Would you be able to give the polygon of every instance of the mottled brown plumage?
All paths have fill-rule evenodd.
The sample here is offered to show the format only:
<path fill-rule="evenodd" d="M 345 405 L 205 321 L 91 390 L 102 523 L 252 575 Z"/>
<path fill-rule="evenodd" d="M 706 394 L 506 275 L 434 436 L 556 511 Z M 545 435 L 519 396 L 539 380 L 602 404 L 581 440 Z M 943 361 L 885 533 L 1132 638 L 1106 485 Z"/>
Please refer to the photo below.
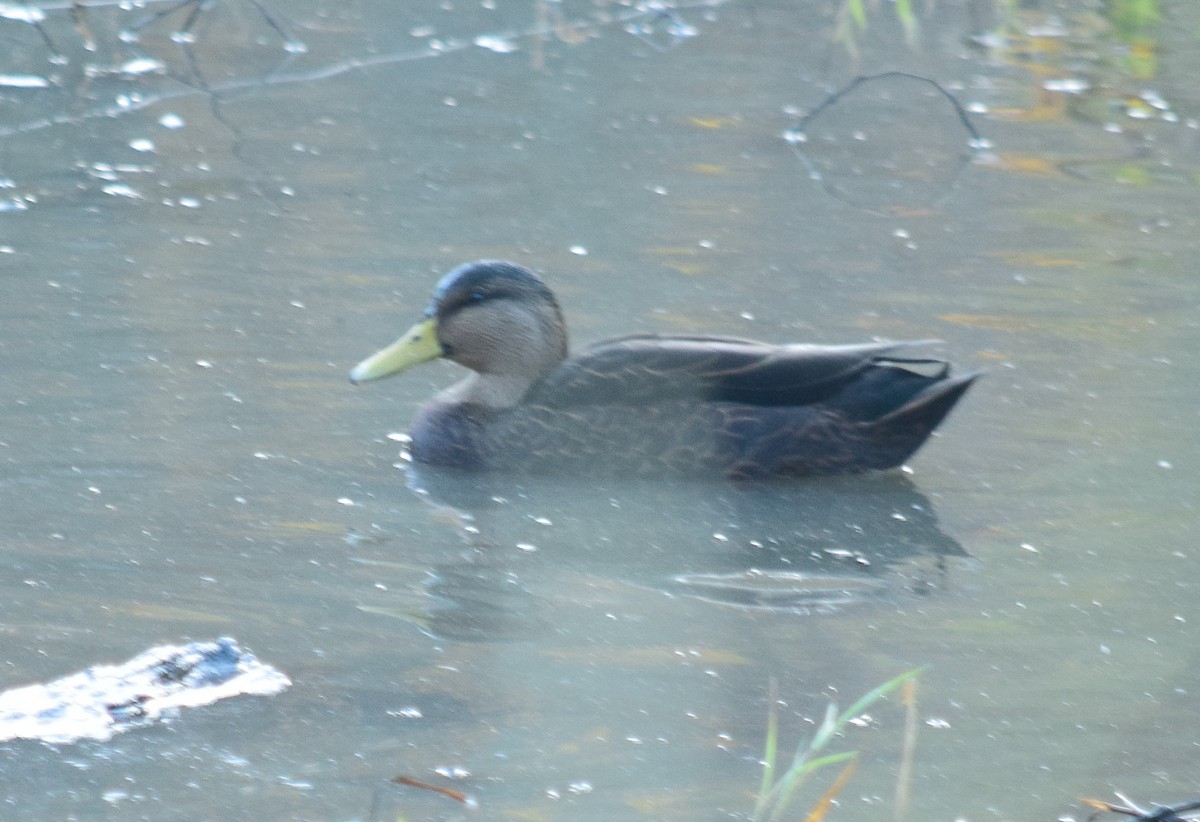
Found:
<path fill-rule="evenodd" d="M 891 468 L 905 461 L 926 439 L 974 380 L 975 374 L 950 377 L 947 362 L 899 357 L 895 352 L 920 343 L 892 342 L 842 346 L 776 345 L 726 337 L 633 335 L 600 342 L 568 357 L 566 331 L 559 306 L 550 290 L 531 272 L 510 262 L 484 261 L 462 265 L 440 280 L 424 318 L 403 338 L 354 368 L 352 382 L 378 379 L 441 356 L 470 368 L 474 373 L 432 398 L 418 413 L 411 428 L 413 458 L 421 462 L 475 468 L 717 474 L 736 478 L 850 473 Z"/>

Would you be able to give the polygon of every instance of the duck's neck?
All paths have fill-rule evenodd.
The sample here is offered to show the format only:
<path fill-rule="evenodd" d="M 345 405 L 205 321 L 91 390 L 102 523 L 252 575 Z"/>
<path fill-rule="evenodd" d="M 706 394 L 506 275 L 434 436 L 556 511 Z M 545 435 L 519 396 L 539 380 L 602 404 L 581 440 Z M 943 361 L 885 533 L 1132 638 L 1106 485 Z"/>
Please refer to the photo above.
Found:
<path fill-rule="evenodd" d="M 498 412 L 510 409 L 519 404 L 528 391 L 534 380 L 525 375 L 502 375 L 489 373 L 485 374 L 474 373 L 439 393 L 436 398 L 436 402 L 451 405 L 475 405 L 492 412 Z"/>

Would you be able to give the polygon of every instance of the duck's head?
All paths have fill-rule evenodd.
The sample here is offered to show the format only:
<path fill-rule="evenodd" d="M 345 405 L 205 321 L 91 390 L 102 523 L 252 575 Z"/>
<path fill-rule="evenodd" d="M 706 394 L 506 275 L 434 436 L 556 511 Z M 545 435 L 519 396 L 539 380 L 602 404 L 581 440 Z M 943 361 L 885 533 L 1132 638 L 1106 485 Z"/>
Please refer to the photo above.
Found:
<path fill-rule="evenodd" d="M 422 320 L 392 344 L 361 362 L 349 374 L 353 384 L 385 378 L 439 357 L 452 360 L 486 377 L 526 384 L 526 387 L 567 356 L 567 337 L 560 308 L 550 289 L 532 272 L 511 262 L 485 260 L 464 264 L 447 273 L 437 285 Z"/>

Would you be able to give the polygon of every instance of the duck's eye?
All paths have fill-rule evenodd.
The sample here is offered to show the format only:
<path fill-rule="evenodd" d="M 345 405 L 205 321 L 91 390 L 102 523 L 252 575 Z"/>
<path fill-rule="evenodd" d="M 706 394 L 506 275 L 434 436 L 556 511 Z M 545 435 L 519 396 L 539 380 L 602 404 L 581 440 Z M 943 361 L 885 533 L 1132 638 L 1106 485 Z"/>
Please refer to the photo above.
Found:
<path fill-rule="evenodd" d="M 478 303 L 483 301 L 486 297 L 485 293 L 480 290 L 475 290 L 469 293 L 469 301 L 472 303 Z"/>

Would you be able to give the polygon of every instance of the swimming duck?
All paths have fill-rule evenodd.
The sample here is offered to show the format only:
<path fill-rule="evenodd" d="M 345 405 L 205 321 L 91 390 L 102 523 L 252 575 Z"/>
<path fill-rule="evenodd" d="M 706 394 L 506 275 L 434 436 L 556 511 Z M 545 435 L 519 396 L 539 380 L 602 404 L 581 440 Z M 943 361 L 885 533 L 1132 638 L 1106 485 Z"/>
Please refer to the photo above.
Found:
<path fill-rule="evenodd" d="M 418 412 L 410 428 L 412 458 L 421 463 L 465 468 L 546 471 L 713 474 L 738 478 L 841 474 L 883 470 L 898 466 L 918 449 L 972 383 L 978 374 L 951 375 L 946 361 L 900 357 L 896 352 L 928 342 L 876 342 L 854 345 L 773 344 L 720 336 L 634 334 L 601 341 L 569 356 L 563 315 L 552 291 L 532 271 L 511 262 L 485 260 L 464 264 L 447 273 L 436 286 L 423 318 L 396 342 L 358 364 L 349 375 L 353 384 L 384 378 L 437 358 L 450 359 L 474 372 L 433 397 Z"/>

